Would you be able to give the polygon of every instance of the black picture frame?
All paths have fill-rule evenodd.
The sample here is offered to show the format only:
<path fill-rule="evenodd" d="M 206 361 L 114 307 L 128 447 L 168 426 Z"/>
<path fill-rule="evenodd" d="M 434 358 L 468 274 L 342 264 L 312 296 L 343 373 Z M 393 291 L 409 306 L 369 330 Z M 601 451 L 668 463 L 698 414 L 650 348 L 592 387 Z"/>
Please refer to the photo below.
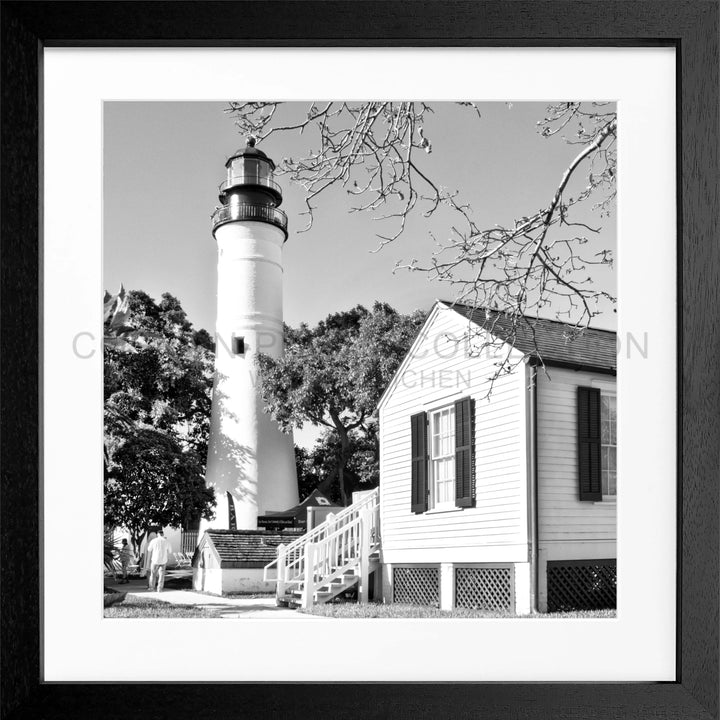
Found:
<path fill-rule="evenodd" d="M 512 0 L 292 0 L 111 2 L 1 2 L 1 208 L 0 443 L 0 578 L 1 584 L 0 713 L 3 718 L 171 718 L 297 717 L 430 718 L 453 717 L 582 719 L 605 718 L 718 718 L 718 527 L 720 356 L 720 243 L 718 239 L 718 5 L 717 1 Z M 42 477 L 41 374 L 41 227 L 42 47 L 51 46 L 674 46 L 677 52 L 678 308 L 678 503 L 677 678 L 676 682 L 622 683 L 304 684 L 283 687 L 265 684 L 66 684 L 41 682 L 40 482 Z M 239 649 L 238 662 L 252 661 L 247 649 Z M 301 650 L 281 662 L 302 662 Z"/>

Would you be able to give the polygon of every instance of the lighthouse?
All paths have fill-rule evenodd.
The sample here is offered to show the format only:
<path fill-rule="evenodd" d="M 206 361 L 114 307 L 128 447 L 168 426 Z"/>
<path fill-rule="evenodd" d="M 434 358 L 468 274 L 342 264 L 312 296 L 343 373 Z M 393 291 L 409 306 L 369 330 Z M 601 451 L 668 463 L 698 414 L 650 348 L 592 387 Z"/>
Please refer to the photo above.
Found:
<path fill-rule="evenodd" d="M 292 435 L 283 433 L 271 416 L 263 411 L 256 358 L 260 352 L 278 359 L 283 353 L 283 277 L 282 251 L 287 237 L 287 217 L 281 209 L 282 193 L 273 176 L 275 164 L 249 137 L 247 145 L 226 160 L 227 177 L 220 187 L 220 205 L 212 215 L 212 230 L 217 246 L 217 305 L 215 370 L 206 479 L 206 485 L 214 490 L 217 503 L 214 520 L 204 523 L 202 528 L 252 530 L 257 529 L 257 517 L 268 512 L 285 510 L 299 503 Z"/>

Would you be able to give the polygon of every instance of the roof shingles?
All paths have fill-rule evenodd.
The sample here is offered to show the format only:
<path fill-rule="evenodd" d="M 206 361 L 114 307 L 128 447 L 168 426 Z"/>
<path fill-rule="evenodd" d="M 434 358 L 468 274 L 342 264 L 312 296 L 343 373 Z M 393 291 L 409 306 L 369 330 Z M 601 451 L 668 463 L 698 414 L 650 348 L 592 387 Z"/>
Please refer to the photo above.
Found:
<path fill-rule="evenodd" d="M 578 333 L 572 332 L 573 325 L 554 320 L 524 316 L 514 325 L 509 315 L 490 310 L 445 302 L 444 304 L 475 324 L 487 330 L 504 341 L 509 343 L 529 357 L 539 359 L 545 364 L 597 369 L 606 372 L 615 372 L 617 365 L 617 346 L 616 333 L 611 331 L 587 328 Z"/>
<path fill-rule="evenodd" d="M 273 561 L 277 555 L 277 547 L 281 544 L 288 544 L 298 537 L 298 532 L 271 532 L 260 530 L 208 530 L 205 535 L 217 552 L 222 568 L 245 567 L 262 567 Z"/>

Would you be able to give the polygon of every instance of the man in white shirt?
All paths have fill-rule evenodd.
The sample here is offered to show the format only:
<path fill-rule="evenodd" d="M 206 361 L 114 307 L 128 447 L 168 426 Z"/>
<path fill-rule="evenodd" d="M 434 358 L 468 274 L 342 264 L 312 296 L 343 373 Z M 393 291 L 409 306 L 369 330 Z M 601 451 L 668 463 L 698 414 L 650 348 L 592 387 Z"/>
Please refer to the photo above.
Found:
<path fill-rule="evenodd" d="M 157 536 L 148 544 L 147 550 L 150 560 L 151 573 L 149 586 L 151 590 L 155 589 L 157 581 L 157 591 L 162 592 L 164 584 L 165 570 L 170 554 L 170 543 L 164 536 L 164 531 L 160 529 Z"/>

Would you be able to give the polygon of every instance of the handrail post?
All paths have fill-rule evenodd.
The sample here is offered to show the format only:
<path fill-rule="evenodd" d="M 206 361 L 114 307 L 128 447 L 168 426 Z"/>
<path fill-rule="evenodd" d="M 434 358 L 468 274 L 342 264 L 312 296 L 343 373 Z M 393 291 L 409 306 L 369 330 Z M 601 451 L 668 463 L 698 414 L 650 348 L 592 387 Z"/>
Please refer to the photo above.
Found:
<path fill-rule="evenodd" d="M 285 544 L 280 544 L 278 547 L 277 572 L 276 593 L 276 598 L 281 599 L 285 595 L 286 572 L 286 557 Z"/>
<path fill-rule="evenodd" d="M 364 508 L 360 515 L 360 546 L 359 551 L 360 571 L 360 575 L 358 599 L 360 603 L 367 603 L 369 599 L 369 560 L 370 548 L 371 512 L 368 508 Z"/>
<path fill-rule="evenodd" d="M 376 489 L 376 493 L 374 497 L 374 501 L 372 507 L 374 532 L 373 543 L 374 547 L 380 545 L 380 509 L 378 489 Z"/>
<path fill-rule="evenodd" d="M 336 518 L 335 513 L 331 512 L 326 517 L 325 522 L 327 525 L 327 529 L 326 538 L 328 538 L 332 535 L 336 528 L 335 522 Z M 328 542 L 328 550 L 329 562 L 332 567 L 337 566 L 338 560 L 337 553 L 332 553 L 332 547 Z"/>
<path fill-rule="evenodd" d="M 301 607 L 306 610 L 311 609 L 313 603 L 314 591 L 314 575 L 315 543 L 308 542 L 305 547 L 304 578 L 304 582 L 301 603 Z"/>

